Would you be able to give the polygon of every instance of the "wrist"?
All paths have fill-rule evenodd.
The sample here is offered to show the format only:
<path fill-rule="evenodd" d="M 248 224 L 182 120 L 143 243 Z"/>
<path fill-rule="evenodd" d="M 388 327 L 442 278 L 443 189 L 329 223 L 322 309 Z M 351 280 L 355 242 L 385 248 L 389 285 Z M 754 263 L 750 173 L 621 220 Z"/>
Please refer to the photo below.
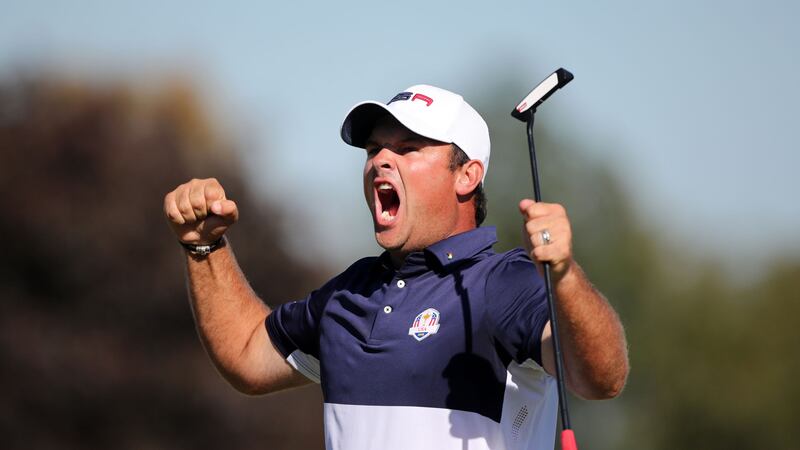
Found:
<path fill-rule="evenodd" d="M 215 241 L 207 244 L 192 244 L 179 241 L 179 243 L 184 249 L 188 253 L 194 256 L 200 257 L 204 257 L 215 251 L 220 248 L 224 247 L 226 242 L 225 238 L 226 237 L 222 236 Z"/>
<path fill-rule="evenodd" d="M 569 285 L 578 282 L 582 276 L 582 271 L 576 262 L 572 258 L 570 260 L 563 262 L 564 266 L 562 270 L 558 271 L 553 270 L 554 279 L 554 283 L 560 285 Z"/>

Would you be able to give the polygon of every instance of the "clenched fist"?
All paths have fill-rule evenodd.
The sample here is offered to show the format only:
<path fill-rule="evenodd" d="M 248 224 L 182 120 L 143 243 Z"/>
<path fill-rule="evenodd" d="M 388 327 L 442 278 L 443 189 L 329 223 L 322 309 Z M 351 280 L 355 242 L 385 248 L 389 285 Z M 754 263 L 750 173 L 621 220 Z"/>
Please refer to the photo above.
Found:
<path fill-rule="evenodd" d="M 529 199 L 520 201 L 519 208 L 524 220 L 523 229 L 525 246 L 532 260 L 540 263 L 549 261 L 555 279 L 559 280 L 568 270 L 573 262 L 572 253 L 572 239 L 571 226 L 564 208 L 561 204 L 537 203 Z"/>
<path fill-rule="evenodd" d="M 213 243 L 223 236 L 226 230 L 238 220 L 238 210 L 235 202 L 226 198 L 224 190 L 219 182 L 213 178 L 207 179 L 194 179 L 179 186 L 174 190 L 166 195 L 164 201 L 164 211 L 170 225 L 180 242 L 189 244 L 202 245 Z"/>

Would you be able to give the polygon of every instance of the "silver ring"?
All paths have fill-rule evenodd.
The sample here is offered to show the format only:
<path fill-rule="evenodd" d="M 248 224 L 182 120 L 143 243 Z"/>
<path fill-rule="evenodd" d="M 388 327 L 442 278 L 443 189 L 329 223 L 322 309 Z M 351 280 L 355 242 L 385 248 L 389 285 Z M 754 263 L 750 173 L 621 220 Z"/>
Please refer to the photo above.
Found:
<path fill-rule="evenodd" d="M 549 245 L 551 242 L 551 237 L 550 232 L 546 229 L 545 229 L 541 232 L 541 236 L 543 244 L 544 245 Z"/>

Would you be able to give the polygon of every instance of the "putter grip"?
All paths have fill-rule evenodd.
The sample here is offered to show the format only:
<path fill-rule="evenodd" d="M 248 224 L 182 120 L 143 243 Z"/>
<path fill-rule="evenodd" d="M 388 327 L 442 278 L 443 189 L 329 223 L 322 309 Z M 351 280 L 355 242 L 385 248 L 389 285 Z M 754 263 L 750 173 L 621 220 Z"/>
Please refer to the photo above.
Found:
<path fill-rule="evenodd" d="M 577 450 L 577 445 L 573 431 L 574 430 L 568 429 L 562 430 L 561 439 L 561 446 L 562 450 Z"/>

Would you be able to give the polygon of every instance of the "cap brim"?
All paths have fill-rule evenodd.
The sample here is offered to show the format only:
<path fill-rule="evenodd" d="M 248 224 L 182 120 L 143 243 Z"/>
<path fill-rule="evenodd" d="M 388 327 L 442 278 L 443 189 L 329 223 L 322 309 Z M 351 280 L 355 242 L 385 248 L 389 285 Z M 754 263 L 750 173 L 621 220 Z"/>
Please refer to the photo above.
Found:
<path fill-rule="evenodd" d="M 393 115 L 384 104 L 372 101 L 367 101 L 355 105 L 350 111 L 345 118 L 341 128 L 341 137 L 347 144 L 364 149 L 367 140 L 371 134 L 374 127 L 379 119 L 388 115 Z"/>

